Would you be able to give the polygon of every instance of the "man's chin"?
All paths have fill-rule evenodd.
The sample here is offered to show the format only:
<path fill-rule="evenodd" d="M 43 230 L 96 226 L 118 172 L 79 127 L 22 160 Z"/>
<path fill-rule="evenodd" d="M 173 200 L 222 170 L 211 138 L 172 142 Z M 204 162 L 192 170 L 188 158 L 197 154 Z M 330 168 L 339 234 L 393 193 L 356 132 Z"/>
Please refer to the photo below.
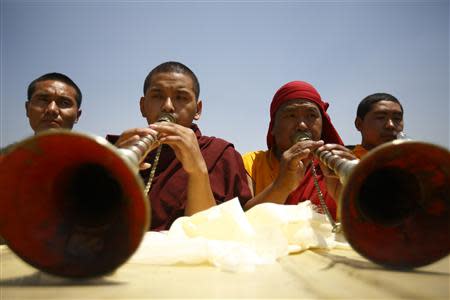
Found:
<path fill-rule="evenodd" d="M 35 132 L 36 133 L 38 133 L 46 131 L 51 131 L 55 130 L 66 129 L 57 124 L 50 124 L 48 125 L 42 126 L 38 128 Z"/>
<path fill-rule="evenodd" d="M 390 142 L 397 139 L 397 137 L 395 136 L 384 136 L 386 137 L 382 137 L 383 142 L 385 143 Z"/>

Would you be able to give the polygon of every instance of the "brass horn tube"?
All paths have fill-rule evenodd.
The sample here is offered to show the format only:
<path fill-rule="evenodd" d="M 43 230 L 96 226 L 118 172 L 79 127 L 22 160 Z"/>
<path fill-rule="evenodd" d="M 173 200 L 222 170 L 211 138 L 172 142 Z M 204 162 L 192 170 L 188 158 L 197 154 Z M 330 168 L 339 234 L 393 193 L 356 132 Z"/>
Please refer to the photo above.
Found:
<path fill-rule="evenodd" d="M 112 272 L 122 264 L 135 252 L 150 224 L 150 208 L 138 170 L 139 164 L 158 141 L 150 135 L 142 138 L 134 145 L 126 149 L 118 149 L 101 137 L 64 130 L 55 130 L 41 133 L 26 139 L 12 147 L 4 156 L 0 157 L 0 234 L 13 252 L 26 262 L 38 269 L 54 275 L 75 278 L 84 278 L 104 275 Z M 166 116 L 158 121 L 174 122 L 173 116 Z"/>
<path fill-rule="evenodd" d="M 392 268 L 408 269 L 423 266 L 434 262 L 450 254 L 450 153 L 447 149 L 433 144 L 409 140 L 396 140 L 375 148 L 360 160 L 346 160 L 327 151 L 315 151 L 315 155 L 338 175 L 343 186 L 338 203 L 338 217 L 346 239 L 357 252 L 374 262 Z"/>
<path fill-rule="evenodd" d="M 132 164 L 138 167 L 139 165 L 153 148 L 152 148 L 155 143 L 157 143 L 157 139 L 150 135 L 148 135 L 141 138 L 133 145 L 127 148 L 119 149 L 122 156 L 130 160 Z M 176 121 L 172 114 L 164 113 L 159 117 L 157 122 L 164 122 L 175 123 Z"/>

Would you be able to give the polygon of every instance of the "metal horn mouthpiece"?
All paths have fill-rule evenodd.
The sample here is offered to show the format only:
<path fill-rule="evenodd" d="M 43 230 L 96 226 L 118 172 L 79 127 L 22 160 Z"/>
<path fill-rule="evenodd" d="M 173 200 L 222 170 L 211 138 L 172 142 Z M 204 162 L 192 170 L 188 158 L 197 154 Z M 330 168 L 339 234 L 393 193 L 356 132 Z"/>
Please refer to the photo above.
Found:
<path fill-rule="evenodd" d="M 306 131 L 298 131 L 293 135 L 292 140 L 295 143 L 306 140 L 311 140 L 312 138 L 312 134 L 310 132 Z"/>
<path fill-rule="evenodd" d="M 360 160 L 346 160 L 328 151 L 315 151 L 314 154 L 337 174 L 344 185 L 338 201 L 338 213 L 342 229 L 347 240 L 355 250 L 373 262 L 392 268 L 408 269 L 423 266 L 434 262 L 450 254 L 450 153 L 447 149 L 433 144 L 405 139 L 398 139 L 375 148 Z M 304 135 L 299 134 L 298 140 Z"/>
<path fill-rule="evenodd" d="M 26 262 L 38 269 L 51 274 L 65 277 L 82 278 L 99 276 L 111 273 L 122 264 L 135 252 L 150 224 L 150 209 L 142 180 L 138 173 L 138 165 L 157 142 L 155 137 L 151 136 L 144 137 L 128 149 L 118 149 L 101 137 L 64 130 L 55 130 L 41 133 L 24 140 L 16 145 L 0 159 L 0 235 L 4 238 L 10 249 Z M 164 115 L 161 121 L 175 121 L 172 116 Z"/>

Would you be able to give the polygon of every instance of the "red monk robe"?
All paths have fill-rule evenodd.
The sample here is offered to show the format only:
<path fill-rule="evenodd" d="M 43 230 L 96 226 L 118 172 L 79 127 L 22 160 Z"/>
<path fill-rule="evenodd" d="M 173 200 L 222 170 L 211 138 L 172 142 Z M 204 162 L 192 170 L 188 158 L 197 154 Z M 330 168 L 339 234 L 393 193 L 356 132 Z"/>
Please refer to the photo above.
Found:
<path fill-rule="evenodd" d="M 302 180 L 296 190 L 291 193 L 285 203 L 288 204 L 297 204 L 306 200 L 310 200 L 318 209 L 318 211 L 324 213 L 322 210 L 319 197 L 318 192 L 314 184 L 314 178 L 311 167 L 308 167 Z M 317 161 L 315 161 L 315 169 L 317 174 L 318 182 L 321 191 L 327 207 L 330 213 L 334 220 L 336 220 L 337 214 L 337 207 L 336 202 L 328 192 L 326 186 L 325 178 L 324 177 Z"/>
<path fill-rule="evenodd" d="M 200 149 L 206 163 L 209 175 L 212 192 L 217 204 L 238 197 L 242 205 L 251 198 L 251 194 L 248 184 L 241 156 L 234 148 L 232 144 L 219 138 L 203 136 L 196 124 L 192 124 L 191 128 L 196 134 Z M 187 197 L 187 173 L 184 171 L 180 162 L 176 157 L 172 149 L 166 145 L 163 146 L 149 195 L 151 203 L 151 209 L 152 217 L 150 230 L 168 230 L 171 224 L 179 217 L 183 216 Z M 147 183 L 150 172 L 150 168 L 140 172 L 145 183 Z M 153 163 L 156 152 L 156 148 L 145 159 L 146 162 Z M 111 143 L 117 142 L 118 136 L 108 135 L 107 138 Z"/>

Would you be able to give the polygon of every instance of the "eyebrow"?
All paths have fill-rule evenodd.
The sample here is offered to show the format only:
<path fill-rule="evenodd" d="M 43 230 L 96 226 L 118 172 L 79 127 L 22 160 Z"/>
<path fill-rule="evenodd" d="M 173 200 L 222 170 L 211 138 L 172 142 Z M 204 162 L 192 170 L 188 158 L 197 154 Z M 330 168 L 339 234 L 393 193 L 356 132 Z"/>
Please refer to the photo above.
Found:
<path fill-rule="evenodd" d="M 395 115 L 403 115 L 403 112 L 401 111 L 392 111 L 394 112 L 387 110 L 377 110 L 379 111 L 375 111 L 374 114 L 379 115 L 385 115 L 391 113 L 393 113 Z"/>
<path fill-rule="evenodd" d="M 53 95 L 55 94 L 44 91 L 41 91 L 34 93 L 31 98 L 33 98 L 37 96 L 55 96 Z M 71 98 L 71 97 L 63 95 L 56 95 L 55 97 L 59 98 L 60 99 L 71 100 L 69 101 L 75 100 L 76 103 L 76 100 Z"/>
<path fill-rule="evenodd" d="M 188 92 L 192 91 L 193 93 L 192 89 L 189 88 L 184 86 L 174 86 L 175 90 L 180 91 L 184 91 Z M 160 91 L 165 88 L 163 87 L 165 86 L 158 85 L 154 85 L 156 86 L 152 86 L 148 89 L 151 91 Z"/>
<path fill-rule="evenodd" d="M 31 98 L 35 96 L 44 96 L 51 95 L 52 93 L 45 91 L 38 91 L 34 93 L 33 93 L 31 97 Z"/>
<path fill-rule="evenodd" d="M 288 112 L 295 111 L 301 108 L 302 109 L 307 109 L 305 110 L 316 112 L 320 114 L 320 113 L 319 109 L 313 106 L 302 106 L 302 107 L 291 105 L 292 106 L 287 105 L 289 106 L 284 107 L 283 112 Z"/>
<path fill-rule="evenodd" d="M 190 90 L 185 88 L 180 88 L 182 89 L 178 89 L 177 92 L 186 93 L 187 94 L 191 94 L 191 91 Z"/>

